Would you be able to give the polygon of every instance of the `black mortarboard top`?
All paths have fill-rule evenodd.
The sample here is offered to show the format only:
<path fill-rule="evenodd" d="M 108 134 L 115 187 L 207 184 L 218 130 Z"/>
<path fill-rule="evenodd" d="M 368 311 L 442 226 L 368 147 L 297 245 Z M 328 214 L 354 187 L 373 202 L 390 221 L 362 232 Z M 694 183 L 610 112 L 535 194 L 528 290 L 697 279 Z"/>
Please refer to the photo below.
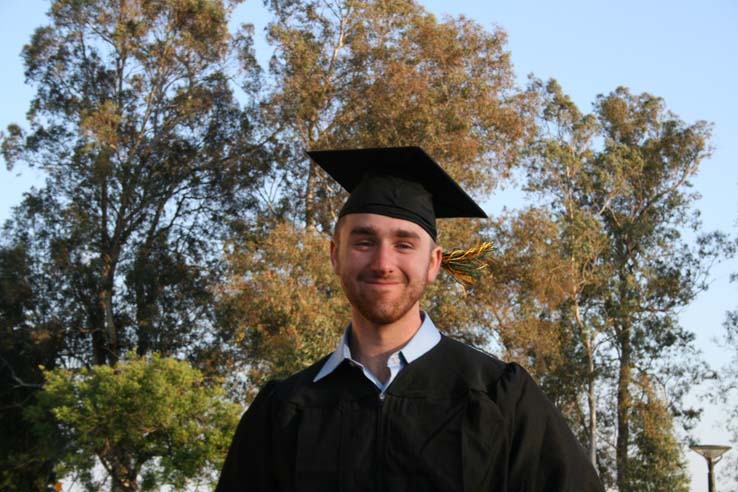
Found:
<path fill-rule="evenodd" d="M 308 155 L 344 188 L 349 192 L 350 196 L 338 216 L 354 213 L 373 213 L 408 220 L 419 225 L 429 233 L 435 241 L 437 237 L 435 218 L 474 217 L 488 217 L 485 213 L 463 189 L 419 146 L 403 147 L 308 151 Z"/>

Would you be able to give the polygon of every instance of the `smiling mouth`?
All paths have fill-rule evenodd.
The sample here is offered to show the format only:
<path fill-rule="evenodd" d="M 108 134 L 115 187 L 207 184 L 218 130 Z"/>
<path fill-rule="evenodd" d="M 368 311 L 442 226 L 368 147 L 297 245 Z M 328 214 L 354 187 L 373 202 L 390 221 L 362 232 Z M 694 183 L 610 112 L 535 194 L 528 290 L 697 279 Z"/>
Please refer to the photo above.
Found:
<path fill-rule="evenodd" d="M 360 279 L 362 282 L 369 285 L 382 287 L 383 286 L 390 286 L 399 285 L 402 283 L 400 280 L 394 279 L 393 280 L 387 279 L 365 278 L 364 279 Z"/>

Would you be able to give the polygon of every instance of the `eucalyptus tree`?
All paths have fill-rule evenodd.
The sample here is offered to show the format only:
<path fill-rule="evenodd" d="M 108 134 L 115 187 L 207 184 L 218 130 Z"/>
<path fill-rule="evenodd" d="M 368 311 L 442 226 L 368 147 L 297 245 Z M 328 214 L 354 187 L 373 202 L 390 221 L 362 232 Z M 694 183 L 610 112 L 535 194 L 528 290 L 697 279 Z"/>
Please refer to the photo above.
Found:
<path fill-rule="evenodd" d="M 305 225 L 330 229 L 336 213 L 335 189 L 304 154 L 304 149 L 401 145 L 421 145 L 443 164 L 459 180 L 479 194 L 489 193 L 500 177 L 514 165 L 517 152 L 531 130 L 525 94 L 516 89 L 509 54 L 505 49 L 506 35 L 500 28 L 489 32 L 473 21 L 463 18 L 438 20 L 412 0 L 392 2 L 344 0 L 270 2 L 274 17 L 268 28 L 268 38 L 275 51 L 269 67 L 275 87 L 264 108 L 274 128 L 282 129 L 282 141 L 295 151 L 283 156 L 285 186 L 300 195 L 290 194 L 291 207 Z"/>
<path fill-rule="evenodd" d="M 344 193 L 305 156 L 306 149 L 420 145 L 482 202 L 517 163 L 520 150 L 532 135 L 531 97 L 516 86 L 504 30 L 488 30 L 464 17 L 439 20 L 414 1 L 270 1 L 273 20 L 268 27 L 268 40 L 275 49 L 270 64 L 270 91 L 262 105 L 265 119 L 276 132 L 283 151 L 275 155 L 276 168 L 262 196 L 263 215 L 234 240 L 230 261 L 232 280 L 221 291 L 224 338 L 237 343 L 241 363 L 251 369 L 255 381 L 295 369 L 329 350 L 348 312 L 329 266 L 327 243 Z M 481 340 L 489 333 L 480 322 L 477 304 L 450 280 L 441 280 L 427 295 L 424 305 L 440 328 L 459 336 Z M 443 221 L 439 239 L 448 249 L 480 242 L 480 223 Z M 242 312 L 245 301 L 259 308 Z M 279 251 L 290 243 L 294 249 L 288 253 Z"/>
<path fill-rule="evenodd" d="M 230 221 L 248 214 L 254 201 L 251 191 L 267 166 L 263 145 L 257 143 L 258 112 L 254 101 L 234 99 L 234 80 L 243 81 L 247 97 L 259 72 L 251 55 L 248 29 L 232 35 L 228 31 L 228 19 L 236 2 L 213 0 L 55 0 L 50 3 L 47 24 L 37 29 L 23 50 L 26 80 L 35 90 L 24 126 L 12 123 L 2 135 L 2 152 L 8 168 L 34 167 L 45 179 L 43 186 L 28 191 L 3 228 L 0 267 L 2 271 L 1 360 L 2 389 L 0 415 L 3 430 L 1 486 L 27 490 L 42 490 L 53 477 L 54 449 L 44 449 L 23 418 L 23 409 L 33 403 L 43 382 L 39 366 L 81 368 L 115 364 L 120 355 L 134 348 L 141 354 L 155 352 L 200 360 L 199 354 L 214 350 L 212 286 L 220 279 L 222 239 Z"/>
<path fill-rule="evenodd" d="M 633 456 L 643 456 L 646 441 L 668 447 L 661 450 L 673 458 L 675 441 L 646 439 L 646 425 L 658 421 L 637 412 L 668 409 L 685 424 L 697 414 L 680 403 L 685 390 L 703 375 L 693 344 L 694 336 L 678 323 L 678 314 L 705 286 L 706 273 L 725 245 L 721 234 L 703 232 L 694 205 L 698 195 L 690 190 L 690 180 L 710 153 L 710 126 L 703 121 L 687 124 L 666 109 L 663 99 L 647 94 L 633 95 L 625 87 L 597 97 L 591 114 L 582 114 L 554 81 L 545 84 L 534 80 L 533 87 L 541 96 L 539 135 L 528 156 L 526 186 L 552 216 L 547 234 L 536 237 L 520 235 L 517 261 L 536 244 L 543 244 L 555 259 L 529 278 L 533 280 L 511 291 L 515 299 L 554 285 L 557 298 L 536 296 L 538 304 L 527 316 L 551 319 L 567 333 L 571 353 L 580 354 L 583 366 L 569 375 L 586 385 L 586 413 L 574 407 L 581 416 L 588 414 L 585 427 L 592 460 L 602 457 L 605 446 L 597 444 L 596 437 L 604 430 L 596 417 L 600 411 L 614 426 L 615 482 L 620 490 L 641 490 L 649 478 L 640 473 Z M 673 467 L 660 469 L 661 477 L 671 474 L 676 483 L 684 480 L 679 459 L 666 459 Z M 665 434 L 673 433 L 670 419 L 662 419 Z M 612 390 L 612 399 L 598 398 Z M 651 403 L 661 398 L 661 403 L 645 404 L 646 395 Z"/>
<path fill-rule="evenodd" d="M 233 5 L 221 1 L 57 0 L 51 3 L 48 25 L 38 28 L 23 50 L 27 81 L 37 89 L 28 111 L 28 128 L 10 124 L 3 138 L 3 154 L 9 168 L 23 164 L 41 169 L 46 179 L 43 187 L 29 192 L 6 228 L 6 242 L 29 245 L 33 267 L 54 279 L 54 314 L 62 323 L 69 344 L 60 357 L 75 359 L 81 364 L 113 363 L 121 352 L 135 346 L 141 354 L 154 349 L 166 353 L 192 349 L 202 339 L 210 316 L 208 287 L 217 277 L 218 238 L 229 220 L 246 213 L 253 201 L 250 191 L 266 166 L 261 145 L 255 145 L 255 112 L 234 100 L 232 80 L 235 60 L 240 60 L 244 81 L 257 72 L 254 60 L 248 56 L 250 39 L 246 30 L 235 37 L 228 32 L 228 18 Z"/>

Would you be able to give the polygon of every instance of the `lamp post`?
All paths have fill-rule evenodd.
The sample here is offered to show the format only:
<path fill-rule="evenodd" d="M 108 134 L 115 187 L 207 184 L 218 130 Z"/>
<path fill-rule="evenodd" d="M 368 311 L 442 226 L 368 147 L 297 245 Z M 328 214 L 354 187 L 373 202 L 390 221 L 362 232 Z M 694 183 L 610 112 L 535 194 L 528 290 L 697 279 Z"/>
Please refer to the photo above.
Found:
<path fill-rule="evenodd" d="M 701 455 L 707 460 L 708 466 L 708 492 L 715 492 L 714 476 L 713 469 L 715 463 L 717 463 L 725 452 L 731 449 L 729 446 L 711 445 L 692 445 L 690 448 Z"/>

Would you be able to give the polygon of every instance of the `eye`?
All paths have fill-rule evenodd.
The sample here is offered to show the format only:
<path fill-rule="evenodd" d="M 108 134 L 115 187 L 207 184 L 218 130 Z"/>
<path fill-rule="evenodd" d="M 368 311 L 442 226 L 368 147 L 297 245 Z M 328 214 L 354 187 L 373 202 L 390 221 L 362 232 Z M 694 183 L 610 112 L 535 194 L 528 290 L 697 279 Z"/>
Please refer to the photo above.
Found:
<path fill-rule="evenodd" d="M 370 247 L 374 244 L 372 240 L 366 239 L 361 239 L 357 240 L 353 243 L 354 247 L 361 248 L 365 249 Z"/>

